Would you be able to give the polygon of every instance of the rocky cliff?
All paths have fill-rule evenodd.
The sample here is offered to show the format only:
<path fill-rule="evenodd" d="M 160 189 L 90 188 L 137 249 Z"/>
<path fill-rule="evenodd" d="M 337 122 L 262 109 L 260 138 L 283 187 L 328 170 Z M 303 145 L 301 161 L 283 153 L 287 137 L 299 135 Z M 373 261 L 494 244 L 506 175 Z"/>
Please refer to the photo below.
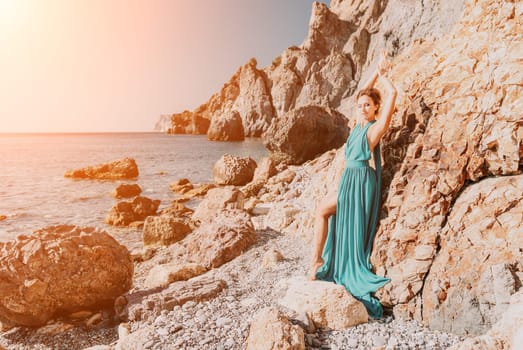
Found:
<path fill-rule="evenodd" d="M 377 34 L 389 27 L 383 35 L 375 34 L 369 40 L 366 59 L 360 67 L 372 66 L 373 48 L 390 44 L 398 48 L 391 75 L 398 88 L 398 102 L 391 129 L 381 142 L 385 161 L 381 221 L 371 260 L 378 274 L 389 276 L 393 281 L 377 294 L 383 303 L 392 307 L 396 316 L 421 320 L 428 326 L 461 334 L 480 334 L 489 329 L 507 308 L 510 296 L 520 288 L 523 269 L 522 179 L 523 161 L 523 64 L 522 5 L 512 2 L 466 1 L 458 17 L 454 14 L 462 4 L 452 9 L 434 3 L 431 10 L 425 7 L 410 11 L 403 22 L 397 15 L 404 2 L 389 1 L 383 10 L 375 3 L 334 1 L 324 15 L 326 23 L 333 21 L 339 31 L 341 19 L 360 18 L 359 29 L 374 24 Z M 312 214 L 316 204 L 326 193 L 343 163 L 341 150 L 327 153 L 302 167 L 289 187 L 295 198 L 289 202 L 288 196 L 265 196 L 273 205 L 268 221 L 277 229 L 286 232 L 304 232 L 305 239 L 312 236 Z M 339 45 L 335 33 L 322 29 L 324 46 Z M 411 29 L 414 42 L 406 43 L 403 38 L 405 26 Z M 449 15 L 461 18 L 451 29 Z M 317 17 L 312 17 L 311 32 L 317 25 Z M 389 42 L 385 40 L 386 34 L 399 38 Z M 399 24 L 393 31 L 392 17 Z M 319 12 L 323 5 L 315 5 L 315 13 Z M 316 49 L 318 57 L 327 51 Z M 382 11 L 379 19 L 372 14 Z"/>

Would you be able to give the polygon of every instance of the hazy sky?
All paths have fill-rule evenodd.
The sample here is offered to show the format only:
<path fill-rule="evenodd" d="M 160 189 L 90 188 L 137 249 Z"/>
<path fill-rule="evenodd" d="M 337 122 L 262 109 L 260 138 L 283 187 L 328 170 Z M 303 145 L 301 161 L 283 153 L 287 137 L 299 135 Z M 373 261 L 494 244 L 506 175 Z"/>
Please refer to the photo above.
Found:
<path fill-rule="evenodd" d="M 252 57 L 257 59 L 259 68 L 266 66 L 287 47 L 301 44 L 307 34 L 313 0 L 29 0 L 0 0 L 0 132 L 81 132 L 104 131 L 151 131 L 160 114 L 168 114 L 195 108 L 220 89 L 235 71 Z"/>

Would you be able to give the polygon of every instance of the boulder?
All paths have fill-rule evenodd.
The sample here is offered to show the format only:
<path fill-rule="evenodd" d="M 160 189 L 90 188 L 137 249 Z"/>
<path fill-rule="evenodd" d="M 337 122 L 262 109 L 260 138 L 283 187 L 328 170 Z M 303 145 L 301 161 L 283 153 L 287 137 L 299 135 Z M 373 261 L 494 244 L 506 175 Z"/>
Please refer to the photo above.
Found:
<path fill-rule="evenodd" d="M 206 195 L 209 190 L 215 188 L 216 186 L 217 185 L 210 183 L 212 184 L 201 184 L 188 191 L 184 193 L 182 198 L 185 199 L 189 199 L 195 197 L 202 196 Z"/>
<path fill-rule="evenodd" d="M 241 254 L 256 242 L 256 236 L 253 224 L 248 213 L 239 209 L 223 209 L 205 221 L 192 233 L 190 239 L 185 244 L 185 250 L 188 261 L 195 262 L 209 268 L 215 268 L 233 259 Z"/>
<path fill-rule="evenodd" d="M 316 327 L 327 327 L 336 330 L 346 329 L 356 325 L 368 322 L 368 316 L 367 311 L 364 305 L 353 297 L 343 286 L 324 281 L 307 281 L 299 278 L 289 281 L 289 286 L 285 296 L 280 302 L 281 305 L 293 310 L 299 314 L 308 314 Z"/>
<path fill-rule="evenodd" d="M 199 204 L 192 216 L 192 221 L 202 221 L 207 220 L 215 214 L 223 209 L 244 209 L 244 196 L 241 191 L 231 188 L 215 188 L 210 190 L 205 198 Z"/>
<path fill-rule="evenodd" d="M 161 215 L 159 216 L 150 216 L 146 218 L 143 230 L 143 241 L 144 245 L 170 245 L 184 238 L 191 232 L 191 228 L 184 219 L 178 218 L 168 215 Z"/>
<path fill-rule="evenodd" d="M 210 126 L 207 132 L 207 136 L 209 140 L 216 141 L 242 141 L 245 139 L 241 116 L 237 111 L 233 111 L 224 114 L 221 118 L 216 117 L 212 119 Z"/>
<path fill-rule="evenodd" d="M 195 211 L 187 207 L 181 203 L 177 201 L 172 201 L 170 205 L 170 206 L 167 207 L 161 210 L 160 214 L 175 217 L 177 217 L 183 218 L 190 217 L 193 213 Z"/>
<path fill-rule="evenodd" d="M 187 179 L 186 178 L 182 178 L 170 184 L 170 189 L 174 192 L 178 193 L 183 194 L 193 189 L 194 187 L 192 183 Z"/>
<path fill-rule="evenodd" d="M 117 198 L 118 199 L 125 198 L 129 198 L 137 196 L 142 192 L 142 190 L 138 184 L 123 184 L 119 186 L 112 192 L 113 197 Z"/>
<path fill-rule="evenodd" d="M 122 201 L 113 206 L 106 217 L 105 222 L 108 224 L 116 226 L 127 226 L 136 221 L 143 221 L 147 216 L 155 215 L 160 204 L 160 200 L 152 200 L 146 197 L 137 196 L 132 202 Z"/>
<path fill-rule="evenodd" d="M 332 109 L 318 106 L 304 106 L 288 112 L 284 115 L 277 119 L 274 119 L 269 128 L 262 136 L 263 143 L 270 152 L 272 158 L 279 162 L 284 162 L 290 164 L 301 164 L 331 149 L 341 147 L 346 140 L 349 132 L 348 121 L 342 114 Z"/>
<path fill-rule="evenodd" d="M 132 285 L 133 265 L 129 251 L 106 232 L 93 228 L 81 228 L 74 226 L 54 226 L 38 230 L 30 235 L 21 235 L 14 241 L 0 244 L 0 314 L 1 323 L 28 326 L 42 326 L 54 317 L 63 316 L 82 310 L 98 310 L 102 307 L 111 306 L 116 298 L 130 289 Z"/>
<path fill-rule="evenodd" d="M 277 170 L 274 161 L 269 157 L 263 157 L 257 165 L 256 169 L 255 170 L 253 178 L 253 181 L 266 181 L 271 177 L 277 174 Z"/>
<path fill-rule="evenodd" d="M 253 320 L 250 325 L 249 334 L 246 341 L 246 350 L 305 350 L 305 344 L 304 331 L 297 325 L 293 325 L 288 318 L 277 309 L 273 307 L 269 307 L 261 310 L 255 315 Z"/>
<path fill-rule="evenodd" d="M 256 163 L 251 157 L 237 157 L 226 154 L 215 163 L 213 170 L 213 175 L 215 183 L 219 185 L 231 185 L 240 186 L 249 183 L 253 178 L 256 167 Z"/>
<path fill-rule="evenodd" d="M 123 158 L 125 159 L 117 160 L 112 162 L 74 170 L 66 172 L 64 176 L 67 177 L 79 179 L 90 179 L 111 180 L 130 179 L 134 179 L 138 177 L 139 173 L 137 165 L 134 159 L 130 158 Z"/>

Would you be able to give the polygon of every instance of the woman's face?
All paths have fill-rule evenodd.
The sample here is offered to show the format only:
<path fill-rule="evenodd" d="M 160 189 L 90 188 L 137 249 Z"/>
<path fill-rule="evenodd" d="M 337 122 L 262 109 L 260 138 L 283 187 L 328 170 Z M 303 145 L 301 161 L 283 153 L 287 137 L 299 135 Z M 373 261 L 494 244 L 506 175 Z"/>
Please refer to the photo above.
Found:
<path fill-rule="evenodd" d="M 374 104 L 373 100 L 368 96 L 366 95 L 362 95 L 357 101 L 357 108 L 359 115 L 360 120 L 363 120 L 370 121 L 374 120 L 376 116 L 376 112 L 378 108 L 378 105 Z"/>

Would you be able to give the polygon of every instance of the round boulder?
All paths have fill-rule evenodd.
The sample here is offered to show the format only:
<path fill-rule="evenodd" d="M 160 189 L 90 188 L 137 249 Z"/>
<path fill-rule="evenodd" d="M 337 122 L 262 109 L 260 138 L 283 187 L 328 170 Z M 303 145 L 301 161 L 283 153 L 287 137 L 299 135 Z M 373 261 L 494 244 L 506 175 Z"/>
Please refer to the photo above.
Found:
<path fill-rule="evenodd" d="M 279 118 L 275 118 L 268 129 L 262 136 L 263 143 L 271 153 L 271 158 L 281 162 L 298 165 L 310 160 L 323 153 L 334 148 L 338 148 L 342 146 L 346 140 L 349 132 L 348 121 L 342 114 L 330 108 L 318 106 L 305 106 L 290 111 Z"/>
<path fill-rule="evenodd" d="M 98 310 L 102 307 L 112 306 L 115 299 L 130 289 L 132 285 L 133 265 L 129 251 L 106 232 L 93 228 L 81 228 L 74 226 L 55 226 L 39 230 L 30 235 L 21 235 L 14 241 L 0 244 L 0 317 L 0 321 L 8 325 L 42 326 L 52 318 L 82 310 Z"/>
<path fill-rule="evenodd" d="M 249 157 L 241 158 L 243 157 L 237 157 L 226 154 L 215 163 L 213 170 L 213 175 L 215 183 L 219 185 L 227 185 L 242 186 L 250 182 L 253 178 L 257 165 L 253 159 Z"/>

